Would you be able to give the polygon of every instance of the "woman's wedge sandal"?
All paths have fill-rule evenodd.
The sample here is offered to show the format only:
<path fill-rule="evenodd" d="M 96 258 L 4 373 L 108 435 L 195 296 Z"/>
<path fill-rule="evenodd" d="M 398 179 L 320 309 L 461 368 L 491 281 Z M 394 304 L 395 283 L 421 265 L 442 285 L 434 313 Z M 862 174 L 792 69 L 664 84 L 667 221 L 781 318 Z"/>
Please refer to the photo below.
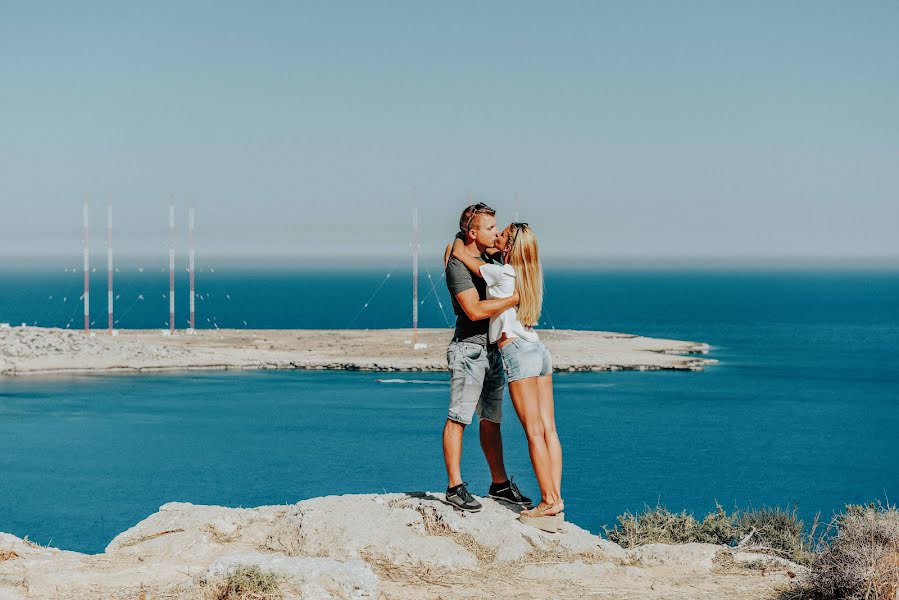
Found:
<path fill-rule="evenodd" d="M 541 510 L 539 507 L 521 512 L 519 516 L 519 521 L 526 524 L 550 533 L 555 533 L 560 530 L 564 521 L 564 511 L 553 515 L 542 514 L 555 505 L 549 505 Z"/>

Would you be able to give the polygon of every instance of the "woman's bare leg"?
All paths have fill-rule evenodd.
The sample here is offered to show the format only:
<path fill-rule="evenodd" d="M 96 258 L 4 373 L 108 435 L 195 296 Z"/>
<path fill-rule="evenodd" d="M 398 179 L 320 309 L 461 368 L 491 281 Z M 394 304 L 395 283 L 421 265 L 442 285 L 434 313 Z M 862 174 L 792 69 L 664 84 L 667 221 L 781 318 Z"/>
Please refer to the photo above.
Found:
<path fill-rule="evenodd" d="M 545 443 L 550 457 L 550 466 L 553 485 L 553 494 L 558 500 L 562 500 L 561 489 L 562 465 L 562 449 L 556 429 L 554 414 L 554 402 L 553 395 L 552 374 L 537 378 L 539 412 L 543 426 Z"/>
<path fill-rule="evenodd" d="M 544 507 L 555 504 L 559 498 L 553 493 L 556 486 L 553 480 L 550 454 L 547 448 L 544 426 L 539 407 L 539 392 L 537 378 L 531 377 L 509 383 L 510 397 L 527 436 L 529 453 L 540 490 Z"/>

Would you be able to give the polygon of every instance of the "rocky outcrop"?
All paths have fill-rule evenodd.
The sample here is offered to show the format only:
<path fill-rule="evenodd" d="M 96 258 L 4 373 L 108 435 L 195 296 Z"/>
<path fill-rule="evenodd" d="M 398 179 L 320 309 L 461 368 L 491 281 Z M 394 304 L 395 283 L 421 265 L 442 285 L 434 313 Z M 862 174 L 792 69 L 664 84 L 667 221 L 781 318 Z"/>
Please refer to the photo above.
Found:
<path fill-rule="evenodd" d="M 789 587 L 801 568 L 787 561 L 706 544 L 648 545 L 630 551 L 567 522 L 560 533 L 549 534 L 519 523 L 515 509 L 485 498 L 481 513 L 460 513 L 443 503 L 441 494 L 420 493 L 319 497 L 292 505 L 237 508 L 171 503 L 113 539 L 102 554 L 89 555 L 38 546 L 12 535 L 0 534 L 0 600 L 28 600 L 40 598 L 154 598 L 183 599 L 208 597 L 208 590 L 240 566 L 255 566 L 275 576 L 284 598 L 430 598 L 452 597 L 581 598 L 770 598 Z"/>

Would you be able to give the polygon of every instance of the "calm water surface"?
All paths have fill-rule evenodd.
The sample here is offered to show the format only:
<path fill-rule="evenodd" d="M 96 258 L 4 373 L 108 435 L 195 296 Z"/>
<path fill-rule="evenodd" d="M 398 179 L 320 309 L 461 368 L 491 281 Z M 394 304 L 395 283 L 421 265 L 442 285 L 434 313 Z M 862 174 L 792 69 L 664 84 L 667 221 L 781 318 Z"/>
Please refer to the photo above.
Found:
<path fill-rule="evenodd" d="M 556 375 L 557 419 L 565 453 L 564 489 L 569 519 L 595 532 L 622 512 L 660 501 L 673 509 L 709 510 L 716 499 L 726 506 L 797 505 L 803 517 L 839 510 L 844 503 L 899 497 L 899 362 L 899 274 L 890 271 L 846 272 L 573 271 L 548 272 L 545 326 L 623 331 L 709 342 L 721 364 L 701 373 L 635 372 Z M 170 501 L 246 506 L 290 502 L 326 494 L 438 489 L 445 485 L 440 442 L 449 389 L 446 375 L 302 372 L 195 373 L 0 380 L 0 530 L 68 549 L 99 553 L 112 537 Z M 408 276 L 373 272 L 251 274 L 219 268 L 197 287 L 210 295 L 198 309 L 201 325 L 210 314 L 220 327 L 280 327 L 407 326 Z M 60 302 L 70 273 L 7 274 L 0 285 L 0 320 L 66 326 L 72 299 Z M 122 326 L 161 327 L 156 309 L 167 310 L 164 278 L 123 274 L 122 288 L 142 289 L 145 300 L 122 306 Z M 537 494 L 523 437 L 507 397 L 504 430 L 507 466 L 528 494 Z M 484 493 L 489 480 L 474 428 L 468 428 L 462 470 L 475 493 Z M 441 326 L 446 322 L 436 300 L 448 305 L 443 283 L 433 271 L 436 293 L 423 294 L 422 325 Z M 405 383 L 378 383 L 379 378 L 401 379 Z"/>

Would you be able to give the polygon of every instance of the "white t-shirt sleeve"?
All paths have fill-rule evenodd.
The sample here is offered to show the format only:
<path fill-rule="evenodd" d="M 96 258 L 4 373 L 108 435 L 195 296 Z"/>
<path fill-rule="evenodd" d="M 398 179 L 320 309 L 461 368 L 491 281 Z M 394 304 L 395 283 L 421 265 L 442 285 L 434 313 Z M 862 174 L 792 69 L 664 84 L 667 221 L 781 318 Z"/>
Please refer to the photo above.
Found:
<path fill-rule="evenodd" d="M 488 286 L 492 286 L 496 285 L 501 281 L 504 274 L 504 265 L 491 264 L 487 263 L 480 267 L 480 273 Z M 512 272 L 514 273 L 514 268 Z"/>

